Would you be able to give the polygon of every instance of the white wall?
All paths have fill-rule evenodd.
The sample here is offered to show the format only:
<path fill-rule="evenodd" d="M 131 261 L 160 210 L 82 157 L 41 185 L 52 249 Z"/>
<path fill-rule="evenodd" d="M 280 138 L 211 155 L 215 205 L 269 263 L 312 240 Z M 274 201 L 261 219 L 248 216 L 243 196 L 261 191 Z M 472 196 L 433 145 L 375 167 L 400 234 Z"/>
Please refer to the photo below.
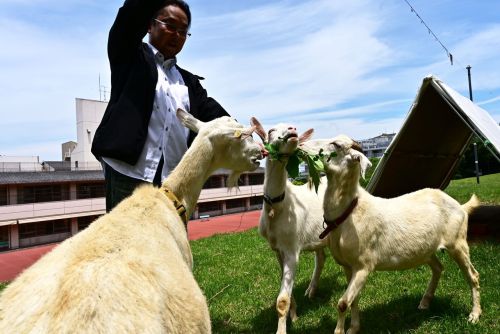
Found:
<path fill-rule="evenodd" d="M 101 101 L 76 98 L 77 139 L 77 145 L 71 154 L 71 160 L 73 164 L 76 160 L 82 167 L 88 163 L 99 163 L 91 153 L 91 145 L 97 128 L 103 116 L 108 103 Z"/>
<path fill-rule="evenodd" d="M 42 166 L 39 161 L 39 156 L 6 156 L 0 155 L 0 172 L 7 172 L 30 171 L 42 171 Z"/>

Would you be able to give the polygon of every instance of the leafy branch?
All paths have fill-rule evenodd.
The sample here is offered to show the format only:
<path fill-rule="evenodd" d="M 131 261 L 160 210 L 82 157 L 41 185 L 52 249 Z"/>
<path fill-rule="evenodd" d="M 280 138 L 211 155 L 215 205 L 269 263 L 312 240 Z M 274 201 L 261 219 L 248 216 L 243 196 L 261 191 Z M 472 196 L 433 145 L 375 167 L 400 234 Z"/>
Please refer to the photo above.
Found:
<path fill-rule="evenodd" d="M 292 154 L 285 154 L 279 153 L 279 149 L 277 145 L 267 143 L 263 144 L 269 153 L 268 158 L 272 160 L 283 161 L 283 158 L 288 158 L 286 169 L 290 178 L 295 179 L 299 176 L 299 165 L 302 163 L 306 163 L 308 167 L 309 175 L 315 187 L 317 193 L 320 181 L 321 173 L 324 169 L 323 160 L 325 156 L 322 149 L 318 154 L 311 154 L 299 148 Z M 333 152 L 328 156 L 328 161 L 337 155 L 337 152 Z"/>

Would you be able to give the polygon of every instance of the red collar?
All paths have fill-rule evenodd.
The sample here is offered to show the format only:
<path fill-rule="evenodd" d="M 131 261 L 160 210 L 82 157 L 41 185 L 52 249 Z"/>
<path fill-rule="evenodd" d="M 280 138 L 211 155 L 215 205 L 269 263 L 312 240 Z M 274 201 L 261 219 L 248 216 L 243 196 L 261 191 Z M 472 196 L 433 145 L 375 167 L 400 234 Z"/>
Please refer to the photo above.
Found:
<path fill-rule="evenodd" d="M 331 231 L 342 224 L 348 217 L 351 214 L 358 203 L 358 197 L 355 197 L 352 201 L 348 207 L 342 214 L 342 215 L 335 219 L 331 221 L 326 221 L 328 220 L 324 219 L 324 223 L 323 225 L 325 229 L 324 230 L 320 235 L 319 238 L 322 239 L 326 237 Z"/>

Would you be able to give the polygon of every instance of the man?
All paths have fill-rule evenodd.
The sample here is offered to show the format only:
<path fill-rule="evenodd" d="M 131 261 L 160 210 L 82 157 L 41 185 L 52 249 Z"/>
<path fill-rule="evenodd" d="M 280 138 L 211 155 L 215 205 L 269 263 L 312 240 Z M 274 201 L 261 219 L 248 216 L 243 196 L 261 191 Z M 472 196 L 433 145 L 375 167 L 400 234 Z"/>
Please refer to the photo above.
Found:
<path fill-rule="evenodd" d="M 127 0 L 119 10 L 109 34 L 108 47 L 108 54 L 111 70 L 111 94 L 109 103 L 102 120 L 96 131 L 92 145 L 92 152 L 103 164 L 106 188 L 106 208 L 108 212 L 123 199 L 131 194 L 137 185 L 148 182 L 159 186 L 163 180 L 178 163 L 196 134 L 189 131 L 181 125 L 175 114 L 176 108 L 183 108 L 202 121 L 208 121 L 228 114 L 215 100 L 207 96 L 207 92 L 200 84 L 201 78 L 179 67 L 176 63 L 176 56 L 181 50 L 190 34 L 191 16 L 189 5 L 182 0 Z M 142 38 L 149 32 L 149 43 L 143 43 Z"/>

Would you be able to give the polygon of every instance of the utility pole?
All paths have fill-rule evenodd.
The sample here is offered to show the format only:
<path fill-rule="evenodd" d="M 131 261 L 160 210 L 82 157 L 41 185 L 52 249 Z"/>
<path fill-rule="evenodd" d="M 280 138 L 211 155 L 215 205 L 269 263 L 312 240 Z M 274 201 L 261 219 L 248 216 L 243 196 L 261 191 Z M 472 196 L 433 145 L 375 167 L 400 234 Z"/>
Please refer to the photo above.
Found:
<path fill-rule="evenodd" d="M 475 172 L 476 176 L 477 184 L 480 184 L 479 173 L 478 155 L 477 150 L 477 143 L 473 143 L 474 158 L 475 168 Z M 469 94 L 470 100 L 473 101 L 472 91 L 471 78 L 471 66 L 469 65 L 466 67 L 468 74 Z"/>
<path fill-rule="evenodd" d="M 474 152 L 475 168 L 475 172 L 476 176 L 477 184 L 480 184 L 479 175 L 478 158 L 477 147 L 477 143 L 473 143 Z"/>
<path fill-rule="evenodd" d="M 470 100 L 473 101 L 472 91 L 471 80 L 471 67 L 469 64 L 466 68 L 468 72 L 468 76 L 469 92 Z"/>

